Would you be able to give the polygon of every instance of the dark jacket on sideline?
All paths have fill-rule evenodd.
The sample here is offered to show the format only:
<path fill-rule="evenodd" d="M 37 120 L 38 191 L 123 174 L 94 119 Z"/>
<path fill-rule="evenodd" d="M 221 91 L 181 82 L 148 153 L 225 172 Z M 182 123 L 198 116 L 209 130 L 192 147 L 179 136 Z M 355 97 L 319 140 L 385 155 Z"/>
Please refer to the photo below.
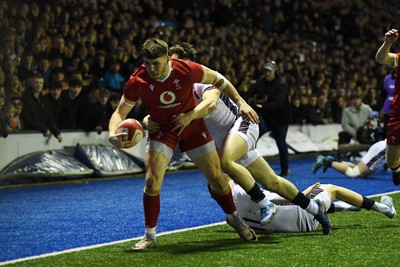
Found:
<path fill-rule="evenodd" d="M 248 102 L 254 109 L 258 111 L 263 118 L 266 124 L 270 126 L 277 127 L 281 126 L 288 125 L 290 120 L 290 106 L 289 102 L 288 97 L 289 90 L 285 82 L 278 78 L 274 79 L 273 81 L 269 82 L 263 77 L 258 79 L 252 88 L 250 88 L 248 95 Z"/>

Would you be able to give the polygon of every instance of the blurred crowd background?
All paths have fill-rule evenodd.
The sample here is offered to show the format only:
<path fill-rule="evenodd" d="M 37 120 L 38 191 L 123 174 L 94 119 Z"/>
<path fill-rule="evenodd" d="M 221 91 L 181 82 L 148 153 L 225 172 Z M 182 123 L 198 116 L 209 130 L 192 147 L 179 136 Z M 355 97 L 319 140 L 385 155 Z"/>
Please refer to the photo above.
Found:
<path fill-rule="evenodd" d="M 400 4 L 397 0 L 376 1 L 362 0 L 305 0 L 301 1 L 289 0 L 205 0 L 201 1 L 163 0 L 2 0 L 0 4 L 0 99 L 1 137 L 20 131 L 40 131 L 46 136 L 54 135 L 62 142 L 62 132 L 80 129 L 100 132 L 107 130 L 108 120 L 119 101 L 125 83 L 141 62 L 140 52 L 142 43 L 149 37 L 155 37 L 165 40 L 170 46 L 183 41 L 192 43 L 198 52 L 196 61 L 218 71 L 231 81 L 245 98 L 249 98 L 248 90 L 262 74 L 262 67 L 268 58 L 277 62 L 284 80 L 289 88 L 289 106 L 292 124 L 317 124 L 340 123 L 343 109 L 351 104 L 351 100 L 354 95 L 361 97 L 363 102 L 384 117 L 383 104 L 387 94 L 383 82 L 394 71 L 374 61 L 375 52 L 380 45 L 387 30 L 398 27 Z M 145 112 L 139 103 L 132 112 L 133 117 L 140 119 Z"/>

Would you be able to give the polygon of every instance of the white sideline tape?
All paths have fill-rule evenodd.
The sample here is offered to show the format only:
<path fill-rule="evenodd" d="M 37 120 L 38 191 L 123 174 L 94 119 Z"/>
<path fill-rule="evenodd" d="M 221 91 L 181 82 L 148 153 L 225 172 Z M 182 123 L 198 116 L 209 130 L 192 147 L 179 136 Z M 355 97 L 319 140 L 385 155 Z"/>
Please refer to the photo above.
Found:
<path fill-rule="evenodd" d="M 17 263 L 19 262 L 37 259 L 54 256 L 67 253 L 75 252 L 92 249 L 101 247 L 108 246 L 121 243 L 128 242 L 142 238 L 144 236 L 140 236 L 138 237 L 121 240 L 105 243 L 88 246 L 70 249 L 42 254 L 40 255 L 27 257 L 3 262 L 0 262 L 0 266 Z M 176 233 L 205 228 L 219 225 L 226 224 L 225 220 L 221 222 L 205 225 L 194 227 L 181 229 L 170 231 L 164 232 L 157 234 L 157 236 L 161 236 Z"/>

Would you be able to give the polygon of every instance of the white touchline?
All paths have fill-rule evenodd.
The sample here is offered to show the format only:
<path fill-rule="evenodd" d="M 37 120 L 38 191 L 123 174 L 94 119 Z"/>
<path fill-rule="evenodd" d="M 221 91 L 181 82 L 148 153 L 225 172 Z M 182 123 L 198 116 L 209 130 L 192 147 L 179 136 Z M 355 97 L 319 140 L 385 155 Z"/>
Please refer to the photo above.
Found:
<path fill-rule="evenodd" d="M 43 254 L 35 256 L 31 256 L 3 262 L 0 262 L 0 266 L 17 263 L 19 262 L 37 259 L 48 257 L 55 256 L 62 254 L 87 250 L 121 243 L 128 242 L 142 238 L 144 236 L 140 236 L 138 237 L 121 240 L 105 243 L 88 246 L 70 249 Z M 222 222 L 221 222 L 205 225 L 188 228 L 181 229 L 170 231 L 158 233 L 157 236 L 159 236 L 177 233 L 182 232 L 199 229 L 211 227 L 224 224 L 227 223 L 224 221 Z"/>

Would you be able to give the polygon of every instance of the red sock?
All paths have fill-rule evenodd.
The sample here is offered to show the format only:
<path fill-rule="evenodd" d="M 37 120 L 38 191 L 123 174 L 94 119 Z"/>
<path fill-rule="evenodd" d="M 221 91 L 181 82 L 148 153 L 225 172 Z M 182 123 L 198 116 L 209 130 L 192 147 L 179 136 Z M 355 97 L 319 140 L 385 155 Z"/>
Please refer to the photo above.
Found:
<path fill-rule="evenodd" d="M 160 211 L 160 194 L 154 195 L 156 196 L 148 195 L 148 194 L 144 192 L 143 195 L 143 203 L 145 219 L 145 223 L 146 227 L 151 228 L 155 227 L 157 224 L 158 219 Z"/>
<path fill-rule="evenodd" d="M 232 195 L 230 188 L 229 187 L 229 192 L 226 193 L 228 194 L 222 195 L 218 194 L 211 190 L 210 189 L 210 193 L 214 200 L 218 203 L 225 213 L 226 214 L 233 214 L 236 210 Z"/>

